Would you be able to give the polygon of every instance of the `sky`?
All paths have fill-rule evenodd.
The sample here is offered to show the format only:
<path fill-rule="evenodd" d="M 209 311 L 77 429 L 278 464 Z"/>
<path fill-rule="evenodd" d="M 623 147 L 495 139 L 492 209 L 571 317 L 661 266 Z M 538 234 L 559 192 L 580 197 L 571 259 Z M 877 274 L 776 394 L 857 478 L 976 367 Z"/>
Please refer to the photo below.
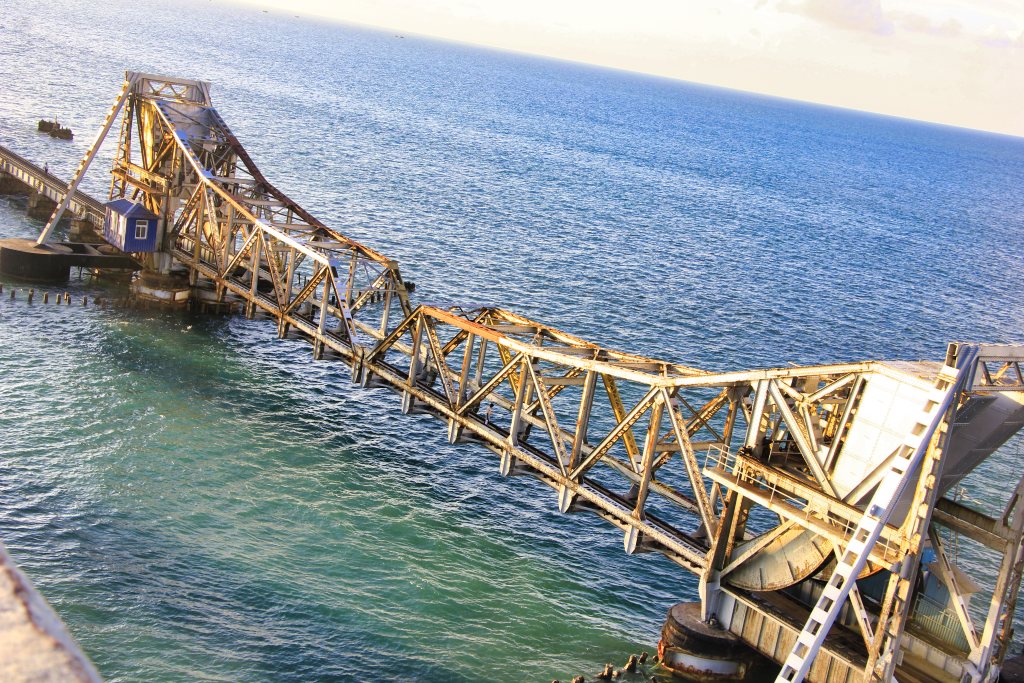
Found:
<path fill-rule="evenodd" d="M 1020 136 L 1024 136 L 1024 0 L 619 0 L 612 2 L 601 0 L 242 0 L 284 12 L 314 16 L 640 72 L 771 95 Z"/>

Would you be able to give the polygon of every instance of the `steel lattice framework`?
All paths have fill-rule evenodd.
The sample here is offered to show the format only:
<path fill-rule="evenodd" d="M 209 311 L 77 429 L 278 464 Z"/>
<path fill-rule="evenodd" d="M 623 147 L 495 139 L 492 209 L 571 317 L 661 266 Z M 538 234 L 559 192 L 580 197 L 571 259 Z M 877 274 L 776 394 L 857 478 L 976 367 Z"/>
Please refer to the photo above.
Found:
<path fill-rule="evenodd" d="M 354 383 L 398 391 L 404 413 L 427 412 L 446 422 L 450 442 L 477 442 L 499 456 L 501 475 L 531 475 L 553 487 L 560 512 L 593 511 L 623 531 L 626 553 L 657 551 L 699 577 L 705 617 L 753 609 L 781 624 L 773 656 L 781 663 L 806 640 L 756 597 L 770 592 L 792 594 L 794 586 L 817 586 L 805 609 L 819 664 L 785 680 L 833 680 L 842 665 L 870 680 L 891 680 L 911 606 L 909 600 L 925 546 L 933 548 L 950 586 L 957 586 L 935 524 L 969 535 L 1005 558 L 983 630 L 979 631 L 962 599 L 955 610 L 970 648 L 953 664 L 968 680 L 991 680 L 1005 655 L 1020 577 L 1023 519 L 1018 486 L 1000 519 L 992 519 L 941 496 L 942 455 L 961 409 L 975 398 L 1023 391 L 1023 348 L 951 346 L 949 357 L 926 377 L 890 363 L 872 362 L 714 373 L 609 349 L 500 308 L 445 309 L 415 304 L 395 262 L 325 225 L 269 183 L 213 107 L 206 83 L 130 72 L 100 134 L 70 185 L 73 191 L 117 115 L 124 108 L 110 196 L 136 199 L 163 218 L 162 250 L 147 261 L 148 269 L 168 272 L 175 263 L 188 269 L 192 286 L 212 288 L 215 301 L 241 301 L 248 315 L 275 319 L 279 336 L 308 338 L 316 358 L 332 357 L 348 363 Z M 900 382 L 920 394 L 919 414 L 900 443 L 851 484 L 836 473 L 871 383 Z M 868 605 L 850 580 L 836 608 L 820 602 L 849 555 L 852 578 L 888 570 L 889 584 L 879 604 Z M 824 614 L 851 605 L 841 623 L 845 641 L 824 625 Z M 888 486 L 893 492 L 883 509 L 874 502 Z M 867 523 L 876 540 L 858 549 Z M 896 500 L 908 486 L 913 500 Z M 39 240 L 45 241 L 61 207 Z"/>

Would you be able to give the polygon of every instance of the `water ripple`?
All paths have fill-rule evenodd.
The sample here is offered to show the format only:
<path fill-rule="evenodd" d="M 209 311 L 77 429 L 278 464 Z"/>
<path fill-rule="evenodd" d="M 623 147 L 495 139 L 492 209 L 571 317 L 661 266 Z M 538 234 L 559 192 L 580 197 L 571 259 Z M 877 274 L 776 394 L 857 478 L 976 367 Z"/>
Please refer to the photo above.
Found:
<path fill-rule="evenodd" d="M 322 219 L 398 260 L 424 301 L 505 305 L 610 346 L 713 369 L 878 358 L 941 357 L 947 340 L 1020 341 L 1024 219 L 1024 142 L 836 111 L 658 80 L 299 20 L 231 5 L 25 0 L 4 14 L 0 31 L 0 142 L 68 176 L 97 128 L 125 67 L 210 79 L 218 108 L 271 180 Z M 661 557 L 625 558 L 619 536 L 596 518 L 557 515 L 553 491 L 537 482 L 501 479 L 491 455 L 471 446 L 451 446 L 433 419 L 400 415 L 394 394 L 357 389 L 335 365 L 313 362 L 307 345 L 279 340 L 266 322 L 34 304 L 0 298 L 0 536 L 111 681 L 478 681 L 548 680 L 592 669 L 653 644 L 667 606 L 696 596 L 696 582 Z M 42 226 L 23 217 L 24 199 L 0 197 L 0 225 L 5 235 L 33 236 Z M 80 134 L 70 145 L 34 134 L 34 120 L 57 115 Z M 68 290 L 76 302 L 100 285 L 76 280 L 49 293 Z M 97 196 L 108 191 L 102 172 L 85 182 Z"/>

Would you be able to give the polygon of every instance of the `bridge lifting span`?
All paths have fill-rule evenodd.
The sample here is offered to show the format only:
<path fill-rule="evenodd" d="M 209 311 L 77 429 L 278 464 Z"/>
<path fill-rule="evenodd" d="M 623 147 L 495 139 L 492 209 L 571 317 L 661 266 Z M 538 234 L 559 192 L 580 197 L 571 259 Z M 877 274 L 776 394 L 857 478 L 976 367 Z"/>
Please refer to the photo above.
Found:
<path fill-rule="evenodd" d="M 1005 489 L 1002 516 L 988 516 L 945 495 L 1024 424 L 1024 347 L 951 343 L 943 363 L 869 362 L 714 373 L 609 349 L 498 307 L 444 308 L 414 303 L 396 262 L 324 224 L 268 182 L 214 108 L 205 82 L 128 72 L 122 89 L 70 184 L 72 197 L 106 135 L 120 118 L 120 133 L 111 175 L 110 198 L 139 201 L 159 217 L 159 249 L 139 256 L 147 271 L 169 275 L 186 270 L 190 288 L 213 302 L 240 302 L 248 315 L 274 319 L 279 337 L 297 336 L 311 341 L 314 357 L 340 359 L 350 367 L 353 383 L 399 392 L 403 413 L 429 413 L 446 423 L 450 442 L 475 442 L 497 454 L 502 476 L 530 475 L 553 488 L 560 512 L 594 512 L 621 530 L 626 553 L 659 552 L 699 578 L 702 620 L 720 625 L 781 666 L 779 681 L 995 681 L 1012 639 L 1012 619 L 1021 577 L 1024 530 L 1024 480 Z M 1000 568 L 985 609 L 969 605 L 971 590 L 946 547 L 950 530 L 980 545 Z M 926 571 L 945 587 L 944 631 L 915 622 L 916 598 Z M 45 246 L 68 203 L 65 198 L 38 239 Z M 874 593 L 860 588 L 873 579 Z"/>

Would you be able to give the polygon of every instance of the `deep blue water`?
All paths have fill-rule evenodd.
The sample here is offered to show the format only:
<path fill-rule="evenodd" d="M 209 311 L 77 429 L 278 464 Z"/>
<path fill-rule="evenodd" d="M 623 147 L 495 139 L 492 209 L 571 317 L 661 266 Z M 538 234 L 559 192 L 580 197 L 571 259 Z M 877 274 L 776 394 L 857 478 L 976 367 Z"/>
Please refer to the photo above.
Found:
<path fill-rule="evenodd" d="M 881 358 L 941 358 L 948 340 L 1023 341 L 1024 140 L 910 122 L 310 20 L 221 3 L 18 1 L 0 11 L 0 142 L 68 177 L 116 94 L 125 68 L 212 80 L 214 103 L 270 180 L 330 225 L 397 259 L 421 302 L 501 305 L 613 347 L 713 369 Z M 395 397 L 355 389 L 344 370 L 311 361 L 306 346 L 278 341 L 266 322 L 9 304 L 0 303 L 0 538 L 57 609 L 108 680 L 311 680 L 534 681 L 587 672 L 654 644 L 666 608 L 696 594 L 696 581 L 661 558 L 623 556 L 619 534 L 593 518 L 558 516 L 553 492 L 535 483 L 501 479 L 489 453 L 446 444 L 444 430 L 427 417 L 401 417 Z M 0 198 L 0 235 L 37 234 L 16 199 Z M 53 116 L 74 127 L 78 138 L 67 144 L 34 133 L 36 119 Z M 87 179 L 87 190 L 105 196 L 109 149 Z M 95 285 L 71 283 L 77 296 Z M 971 495 L 987 496 L 983 479 Z"/>

